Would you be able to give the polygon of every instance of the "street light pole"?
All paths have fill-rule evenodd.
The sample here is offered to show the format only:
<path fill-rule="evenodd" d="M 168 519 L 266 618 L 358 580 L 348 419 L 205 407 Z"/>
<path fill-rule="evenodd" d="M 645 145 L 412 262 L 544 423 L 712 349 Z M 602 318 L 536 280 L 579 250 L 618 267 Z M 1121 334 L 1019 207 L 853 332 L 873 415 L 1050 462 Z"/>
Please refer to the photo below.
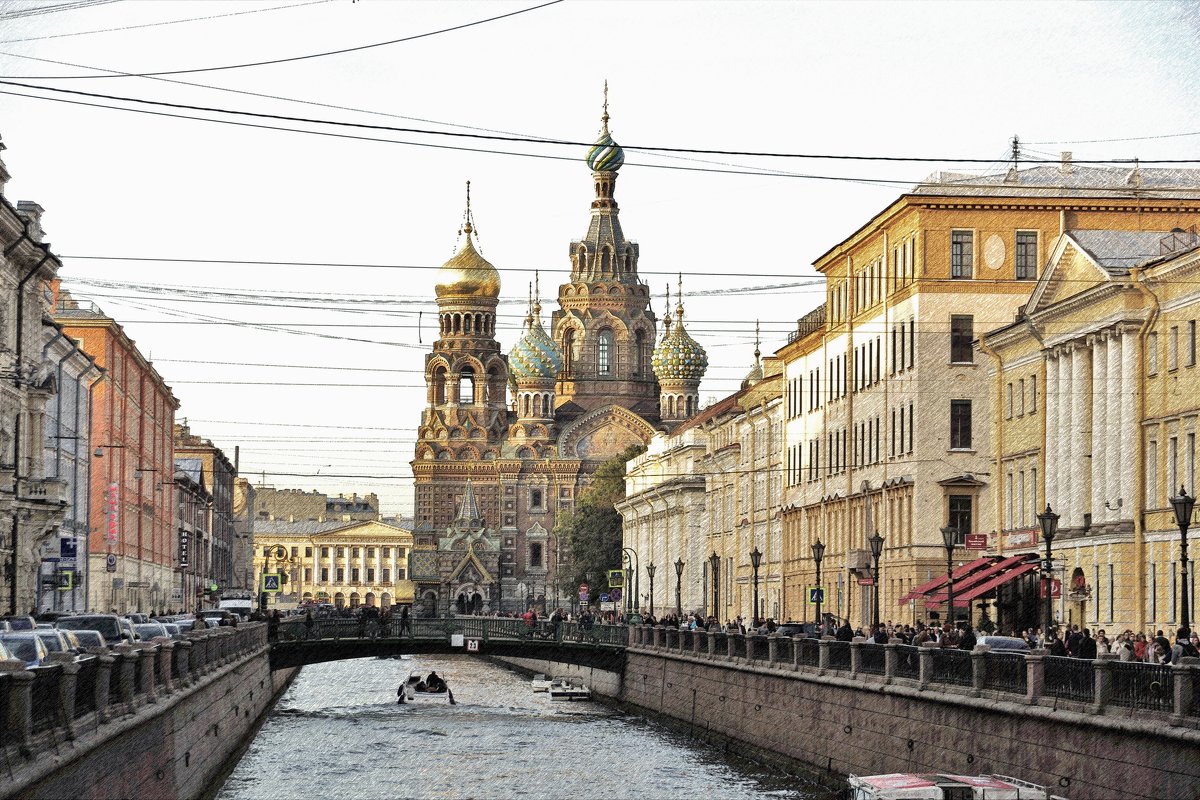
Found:
<path fill-rule="evenodd" d="M 874 607 L 873 624 L 873 632 L 878 631 L 880 624 L 879 591 L 880 576 L 879 571 L 879 563 L 884 542 L 883 537 L 876 532 L 868 541 L 873 558 L 874 565 L 873 580 L 873 603 Z"/>
<path fill-rule="evenodd" d="M 758 615 L 759 611 L 758 573 L 761 562 L 762 554 L 755 545 L 755 547 L 750 554 L 753 570 L 753 599 L 754 607 L 752 617 L 754 627 L 758 627 L 759 621 Z"/>
<path fill-rule="evenodd" d="M 819 627 L 823 624 L 822 610 L 823 590 L 821 580 L 821 564 L 826 546 L 818 538 L 811 546 L 812 556 L 816 566 L 816 584 L 817 588 L 816 613 L 816 622 Z"/>
<path fill-rule="evenodd" d="M 1188 585 L 1188 542 L 1187 535 L 1195 502 L 1195 498 L 1188 495 L 1182 485 L 1178 496 L 1170 498 L 1180 532 L 1180 552 L 1181 600 L 1180 604 L 1181 612 L 1181 628 L 1183 636 L 1190 636 L 1190 615 Z"/>
<path fill-rule="evenodd" d="M 1045 511 L 1037 515 L 1045 543 L 1046 553 L 1043 565 L 1043 579 L 1045 594 L 1045 603 L 1043 632 L 1044 642 L 1048 645 L 1053 624 L 1052 605 L 1052 589 L 1053 585 L 1052 568 L 1052 542 L 1056 534 L 1060 515 L 1054 512 L 1048 503 Z"/>
<path fill-rule="evenodd" d="M 713 599 L 712 616 L 716 619 L 719 625 L 720 620 L 719 607 L 719 577 L 720 557 L 716 554 L 715 549 L 709 557 L 710 573 L 710 579 L 712 582 L 712 591 Z"/>
<path fill-rule="evenodd" d="M 682 617 L 681 598 L 681 580 L 685 565 L 682 559 L 677 559 L 674 565 L 677 577 L 676 586 L 676 613 L 677 619 Z"/>
<path fill-rule="evenodd" d="M 650 562 L 647 567 L 647 571 L 649 579 L 649 590 L 650 594 L 649 601 L 649 612 L 652 617 L 654 614 L 654 578 L 656 567 L 654 563 Z"/>
<path fill-rule="evenodd" d="M 952 526 L 941 527 L 942 536 L 947 556 L 947 591 L 948 595 L 947 606 L 947 615 L 952 627 L 956 625 L 953 605 L 954 599 L 953 587 L 952 564 L 953 553 L 959 533 L 957 528 Z"/>

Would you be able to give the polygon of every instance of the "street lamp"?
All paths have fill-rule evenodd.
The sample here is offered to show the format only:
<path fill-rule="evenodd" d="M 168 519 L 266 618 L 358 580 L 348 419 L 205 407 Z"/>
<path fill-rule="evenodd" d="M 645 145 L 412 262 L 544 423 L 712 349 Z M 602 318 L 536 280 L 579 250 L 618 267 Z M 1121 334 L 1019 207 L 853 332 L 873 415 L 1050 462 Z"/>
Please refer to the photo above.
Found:
<path fill-rule="evenodd" d="M 656 568 L 653 562 L 650 562 L 647 567 L 647 571 L 649 578 L 649 589 L 650 593 L 649 604 L 649 612 L 652 617 L 654 614 L 654 599 L 653 582 Z"/>
<path fill-rule="evenodd" d="M 624 559 L 629 563 L 633 573 L 633 594 L 632 603 L 634 612 L 637 613 L 640 609 L 640 602 L 638 594 L 638 590 L 640 585 L 640 579 L 637 554 L 633 548 L 623 547 Z M 630 601 L 628 594 L 631 587 L 625 586 L 626 598 L 626 606 L 628 611 Z"/>
<path fill-rule="evenodd" d="M 953 589 L 952 564 L 953 551 L 955 547 L 959 532 L 957 528 L 952 526 L 946 526 L 941 528 L 943 540 L 947 555 L 947 590 L 948 594 L 947 613 L 952 626 L 955 624 L 955 619 L 953 605 L 954 598 Z"/>
<path fill-rule="evenodd" d="M 873 632 L 878 631 L 880 625 L 879 592 L 879 562 L 881 555 L 884 541 L 882 536 L 875 532 L 868 540 L 874 563 L 873 582 L 874 617 L 873 624 Z"/>
<path fill-rule="evenodd" d="M 1187 535 L 1195 502 L 1195 498 L 1188 495 L 1181 485 L 1179 495 L 1170 498 L 1180 532 L 1181 557 L 1180 562 L 1181 586 L 1181 627 L 1184 636 L 1190 636 L 1190 624 L 1188 582 L 1188 546 Z"/>
<path fill-rule="evenodd" d="M 759 600 L 758 581 L 758 573 L 762 558 L 762 554 L 755 545 L 755 547 L 750 554 L 753 571 L 753 592 L 754 608 L 752 616 L 754 627 L 758 627 Z"/>
<path fill-rule="evenodd" d="M 816 615 L 816 621 L 818 626 L 822 625 L 823 620 L 821 612 L 823 596 L 823 589 L 821 581 L 821 565 L 826 547 L 827 546 L 818 539 L 811 546 L 812 556 L 816 566 L 816 582 L 817 586 Z"/>
<path fill-rule="evenodd" d="M 682 617 L 681 600 L 681 580 L 685 564 L 680 558 L 674 564 L 677 577 L 676 588 L 676 612 L 677 619 Z"/>
<path fill-rule="evenodd" d="M 1057 532 L 1060 515 L 1053 512 L 1051 506 L 1047 504 L 1045 511 L 1037 515 L 1040 525 L 1046 549 L 1046 554 L 1043 566 L 1043 578 L 1045 589 L 1045 604 L 1043 634 L 1045 643 L 1049 646 L 1050 634 L 1053 623 L 1052 606 L 1052 590 L 1053 586 L 1052 569 L 1053 565 L 1051 553 L 1052 542 Z"/>
<path fill-rule="evenodd" d="M 712 614 L 719 624 L 719 578 L 720 556 L 716 555 L 715 549 L 709 557 L 710 573 L 710 579 L 712 583 L 713 603 Z"/>

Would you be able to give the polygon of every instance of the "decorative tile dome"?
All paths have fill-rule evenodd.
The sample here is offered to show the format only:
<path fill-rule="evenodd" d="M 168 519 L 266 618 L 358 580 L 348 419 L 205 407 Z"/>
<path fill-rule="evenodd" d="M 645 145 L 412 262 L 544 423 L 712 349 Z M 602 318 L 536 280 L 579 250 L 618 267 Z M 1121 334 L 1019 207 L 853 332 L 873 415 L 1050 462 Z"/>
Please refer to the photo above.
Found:
<path fill-rule="evenodd" d="M 526 319 L 526 330 L 508 356 L 510 375 L 517 381 L 532 379 L 555 379 L 561 369 L 562 359 L 557 346 L 542 326 L 539 320 L 532 315 Z"/>
<path fill-rule="evenodd" d="M 708 365 L 706 352 L 686 331 L 683 324 L 683 306 L 681 301 L 676 308 L 676 322 L 672 326 L 669 311 L 664 317 L 665 333 L 652 354 L 652 366 L 659 381 L 682 380 L 702 380 Z"/>
<path fill-rule="evenodd" d="M 622 148 L 614 141 L 605 125 L 597 142 L 590 148 L 586 157 L 586 161 L 591 169 L 595 172 L 614 172 L 620 169 L 624 162 L 624 153 Z"/>

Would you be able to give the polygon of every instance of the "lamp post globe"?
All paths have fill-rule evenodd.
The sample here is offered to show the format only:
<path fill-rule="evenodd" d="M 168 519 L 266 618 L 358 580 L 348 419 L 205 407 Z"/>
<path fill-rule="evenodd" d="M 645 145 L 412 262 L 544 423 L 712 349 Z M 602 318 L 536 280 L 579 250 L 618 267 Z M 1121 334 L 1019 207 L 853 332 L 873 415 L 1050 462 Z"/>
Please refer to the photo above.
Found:
<path fill-rule="evenodd" d="M 1188 586 L 1188 542 L 1187 535 L 1195 503 L 1195 497 L 1189 496 L 1182 485 L 1179 494 L 1170 498 L 1176 521 L 1180 531 L 1180 554 L 1181 629 L 1183 636 L 1189 636 L 1191 631 L 1190 626 L 1190 612 Z"/>
<path fill-rule="evenodd" d="M 876 532 L 868 540 L 874 563 L 873 580 L 873 597 L 874 605 L 873 628 L 876 632 L 880 626 L 879 592 L 879 563 L 882 552 L 884 542 L 883 537 Z"/>
<path fill-rule="evenodd" d="M 750 554 L 753 571 L 753 608 L 752 619 L 755 628 L 759 626 L 759 606 L 758 573 L 761 562 L 762 554 L 755 545 L 755 547 Z"/>
<path fill-rule="evenodd" d="M 959 532 L 955 526 L 943 526 L 941 530 L 947 559 L 947 618 L 953 628 L 955 624 L 953 581 L 952 568 L 953 552 L 958 540 Z"/>
<path fill-rule="evenodd" d="M 817 539 L 811 546 L 811 550 L 816 569 L 816 586 L 817 590 L 816 601 L 816 622 L 819 627 L 822 623 L 822 611 L 823 589 L 821 579 L 821 565 L 826 547 L 824 543 Z"/>
<path fill-rule="evenodd" d="M 1053 512 L 1051 506 L 1047 504 L 1045 511 L 1037 515 L 1045 545 L 1045 559 L 1043 563 L 1043 577 L 1045 588 L 1045 602 L 1043 631 L 1044 643 L 1049 643 L 1053 624 L 1052 603 L 1052 593 L 1053 583 L 1052 570 L 1053 566 L 1052 555 L 1052 542 L 1056 535 L 1060 515 Z"/>

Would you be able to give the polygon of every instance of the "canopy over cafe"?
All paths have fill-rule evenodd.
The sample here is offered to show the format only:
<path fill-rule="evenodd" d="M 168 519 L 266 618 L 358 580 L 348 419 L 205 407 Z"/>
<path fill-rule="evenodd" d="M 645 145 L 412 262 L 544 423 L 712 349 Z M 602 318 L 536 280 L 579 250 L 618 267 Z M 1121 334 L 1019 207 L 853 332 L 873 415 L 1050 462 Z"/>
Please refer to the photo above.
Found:
<path fill-rule="evenodd" d="M 977 629 L 985 617 L 1006 633 L 1041 626 L 1043 604 L 1041 563 L 1034 552 L 1010 556 L 987 555 L 959 565 L 952 570 L 952 582 L 943 574 L 915 588 L 899 600 L 901 606 L 913 606 L 917 620 L 922 618 L 921 607 L 925 609 L 924 618 L 933 623 L 948 620 L 947 603 L 952 593 L 954 610 L 953 617 L 956 621 L 968 621 Z"/>

